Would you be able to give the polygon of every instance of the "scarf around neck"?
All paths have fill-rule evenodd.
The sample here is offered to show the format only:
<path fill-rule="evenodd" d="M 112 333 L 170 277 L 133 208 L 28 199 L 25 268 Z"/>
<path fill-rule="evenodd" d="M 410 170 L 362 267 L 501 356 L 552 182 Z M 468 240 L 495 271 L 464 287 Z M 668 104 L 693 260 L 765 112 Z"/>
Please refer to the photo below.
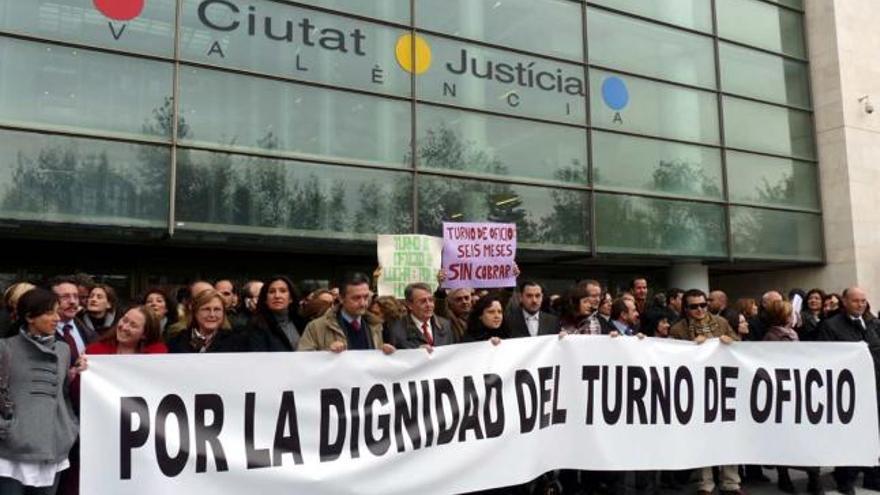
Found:
<path fill-rule="evenodd" d="M 711 314 L 707 313 L 703 319 L 699 320 L 688 319 L 688 330 L 690 335 L 694 338 L 700 335 L 704 335 L 708 337 L 717 336 L 721 336 L 721 330 L 718 323 L 715 318 L 713 318 Z"/>
<path fill-rule="evenodd" d="M 56 339 L 55 334 L 46 335 L 32 334 L 28 332 L 25 327 L 20 328 L 20 333 L 29 339 L 42 345 L 47 347 L 51 347 L 55 343 Z"/>

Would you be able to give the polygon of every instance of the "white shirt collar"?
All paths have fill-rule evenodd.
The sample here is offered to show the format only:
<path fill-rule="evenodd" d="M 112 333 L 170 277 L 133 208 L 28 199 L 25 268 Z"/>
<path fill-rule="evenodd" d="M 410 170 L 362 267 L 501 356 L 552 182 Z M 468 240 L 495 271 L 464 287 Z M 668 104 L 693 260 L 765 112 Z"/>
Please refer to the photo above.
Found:
<path fill-rule="evenodd" d="M 413 315 L 412 314 L 410 315 L 412 320 L 421 331 L 423 323 L 422 321 L 421 321 Z M 430 330 L 431 326 L 431 319 L 429 319 L 424 323 L 427 323 Z"/>

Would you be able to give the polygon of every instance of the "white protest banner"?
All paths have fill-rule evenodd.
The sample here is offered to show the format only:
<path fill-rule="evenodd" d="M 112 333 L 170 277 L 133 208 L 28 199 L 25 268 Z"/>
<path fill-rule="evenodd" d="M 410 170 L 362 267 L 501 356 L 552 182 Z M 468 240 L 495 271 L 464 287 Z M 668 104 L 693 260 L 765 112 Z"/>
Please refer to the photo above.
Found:
<path fill-rule="evenodd" d="M 379 352 L 95 356 L 83 376 L 81 420 L 81 492 L 93 495 L 153 495 L 161 493 L 262 494 L 451 494 L 525 482 L 552 469 L 621 470 L 667 470 L 730 464 L 825 466 L 877 465 L 880 444 L 873 363 L 866 345 L 821 343 L 703 343 L 598 336 L 544 337 L 505 340 L 496 347 L 487 342 L 397 352 L 387 356 Z"/>
<path fill-rule="evenodd" d="M 382 273 L 377 283 L 378 294 L 381 296 L 390 295 L 400 299 L 404 298 L 404 289 L 409 283 L 421 282 L 430 285 L 433 292 L 438 287 L 437 276 L 440 269 L 442 253 L 442 239 L 423 235 L 377 235 L 377 254 L 379 263 L 382 268 Z"/>
<path fill-rule="evenodd" d="M 476 288 L 509 287 L 516 285 L 515 257 L 517 240 L 515 223 L 477 223 L 469 222 L 455 223 L 443 222 L 443 268 L 446 274 L 443 287 L 452 289 L 465 287 Z"/>

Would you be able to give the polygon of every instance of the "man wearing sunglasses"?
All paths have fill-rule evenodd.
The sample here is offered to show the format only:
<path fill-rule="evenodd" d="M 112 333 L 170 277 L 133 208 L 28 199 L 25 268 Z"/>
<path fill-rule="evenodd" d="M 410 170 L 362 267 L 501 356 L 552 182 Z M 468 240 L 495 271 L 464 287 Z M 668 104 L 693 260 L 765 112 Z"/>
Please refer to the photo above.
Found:
<path fill-rule="evenodd" d="M 739 339 L 737 332 L 732 329 L 725 318 L 711 314 L 708 309 L 707 295 L 701 290 L 693 289 L 684 293 L 682 306 L 683 318 L 670 329 L 670 336 L 677 339 L 688 340 L 701 344 L 710 338 L 719 338 L 723 343 L 728 344 Z M 740 476 L 736 465 L 719 466 L 719 476 L 721 495 L 740 495 Z M 698 495 L 708 495 L 714 492 L 715 484 L 712 467 L 705 467 L 699 470 L 700 478 L 698 485 Z"/>
<path fill-rule="evenodd" d="M 739 339 L 738 334 L 732 329 L 725 318 L 709 313 L 707 298 L 703 291 L 696 289 L 691 289 L 684 294 L 682 308 L 682 319 L 670 329 L 670 336 L 677 339 L 693 341 L 700 344 L 711 338 L 720 338 L 722 342 L 728 344 Z"/>

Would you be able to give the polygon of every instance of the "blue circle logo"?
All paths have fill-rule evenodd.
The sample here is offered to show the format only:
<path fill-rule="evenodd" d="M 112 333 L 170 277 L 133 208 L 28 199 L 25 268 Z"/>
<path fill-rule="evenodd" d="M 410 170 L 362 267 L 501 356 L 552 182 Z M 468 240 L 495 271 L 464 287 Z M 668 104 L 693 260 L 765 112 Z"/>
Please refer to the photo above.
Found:
<path fill-rule="evenodd" d="M 602 84 L 602 97 L 607 106 L 616 111 L 621 110 L 627 106 L 629 99 L 628 90 L 623 80 L 615 76 L 605 78 Z"/>

